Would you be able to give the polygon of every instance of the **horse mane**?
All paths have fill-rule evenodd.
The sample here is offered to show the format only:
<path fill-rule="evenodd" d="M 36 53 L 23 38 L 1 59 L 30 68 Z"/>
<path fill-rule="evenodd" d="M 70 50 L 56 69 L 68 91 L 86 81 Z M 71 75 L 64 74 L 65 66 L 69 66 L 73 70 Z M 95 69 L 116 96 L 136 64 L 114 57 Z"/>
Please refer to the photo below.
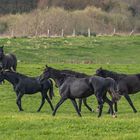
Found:
<path fill-rule="evenodd" d="M 125 77 L 126 75 L 127 77 L 127 74 L 119 73 L 116 72 L 103 69 L 102 70 L 102 71 L 105 75 L 114 79 L 115 80 L 119 80 Z"/>
<path fill-rule="evenodd" d="M 57 69 L 51 68 L 55 73 L 57 76 L 58 77 L 65 80 L 68 76 L 69 77 L 74 76 L 72 74 L 63 72 L 63 70 L 59 70 Z"/>
<path fill-rule="evenodd" d="M 76 77 L 72 74 L 68 73 L 64 73 L 63 70 L 59 70 L 51 67 L 49 67 L 43 71 L 47 71 L 47 69 L 50 69 L 51 72 L 52 70 L 55 76 L 55 78 L 56 76 L 58 80 L 59 78 L 59 85 L 60 85 L 69 77 L 74 77 L 74 78 Z M 58 85 L 57 84 L 57 86 L 58 86 Z"/>
<path fill-rule="evenodd" d="M 71 76 L 75 76 L 73 77 L 79 78 L 88 77 L 90 75 L 87 75 L 87 74 L 74 71 L 70 70 L 61 70 L 61 73 L 64 74 Z"/>

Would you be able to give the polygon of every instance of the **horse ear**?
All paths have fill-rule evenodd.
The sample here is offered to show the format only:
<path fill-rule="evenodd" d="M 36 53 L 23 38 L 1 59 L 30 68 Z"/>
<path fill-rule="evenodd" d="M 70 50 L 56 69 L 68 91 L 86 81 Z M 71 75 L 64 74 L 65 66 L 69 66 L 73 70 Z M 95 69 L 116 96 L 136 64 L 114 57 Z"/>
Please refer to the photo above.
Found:
<path fill-rule="evenodd" d="M 102 70 L 102 67 L 100 67 L 99 70 Z"/>
<path fill-rule="evenodd" d="M 4 45 L 2 45 L 1 47 L 3 50 L 4 46 Z"/>
<path fill-rule="evenodd" d="M 47 64 L 46 65 L 46 69 L 48 69 L 49 68 Z"/>

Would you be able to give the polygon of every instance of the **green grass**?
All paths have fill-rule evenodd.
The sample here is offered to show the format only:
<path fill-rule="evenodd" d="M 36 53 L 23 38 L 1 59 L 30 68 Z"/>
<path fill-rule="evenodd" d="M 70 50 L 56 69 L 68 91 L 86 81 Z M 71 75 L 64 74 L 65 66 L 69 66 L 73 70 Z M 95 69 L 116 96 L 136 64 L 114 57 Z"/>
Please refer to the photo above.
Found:
<path fill-rule="evenodd" d="M 89 38 L 80 37 L 78 38 L 27 38 L 5 39 L 1 39 L 0 44 L 3 44 L 7 46 L 6 49 L 7 52 L 13 52 L 17 54 L 19 61 L 23 62 L 34 63 L 44 63 L 48 62 L 53 63 L 62 63 L 60 62 L 69 63 L 73 62 L 76 63 L 87 63 L 87 61 L 92 61 L 92 63 L 112 64 L 131 64 L 139 64 L 140 60 L 139 53 L 140 55 L 140 46 L 139 48 L 140 40 L 140 36 L 133 36 L 129 37 L 99 37 L 93 38 L 95 37 Z"/>
<path fill-rule="evenodd" d="M 0 140 L 16 140 L 20 139 L 27 140 L 36 139 L 59 140 L 57 139 L 66 140 L 70 139 L 74 140 L 77 139 L 86 140 L 84 139 L 98 140 L 102 139 L 107 140 L 120 140 L 125 139 L 129 140 L 134 139 L 140 139 L 140 94 L 131 95 L 131 98 L 138 111 L 135 115 L 124 97 L 119 102 L 119 111 L 116 118 L 113 118 L 106 113 L 108 108 L 107 104 L 104 105 L 102 117 L 101 118 L 97 118 L 98 113 L 96 112 L 97 102 L 94 96 L 91 97 L 87 100 L 90 106 L 95 109 L 95 112 L 90 112 L 82 105 L 82 118 L 78 117 L 70 101 L 68 100 L 60 107 L 55 117 L 52 117 L 52 112 L 49 106 L 46 102 L 40 113 L 36 112 L 40 104 L 41 98 L 40 94 L 30 95 L 25 95 L 22 99 L 22 105 L 25 111 L 23 112 L 19 112 L 16 104 L 16 96 L 11 85 L 6 81 L 4 85 L 0 85 Z M 16 54 L 19 61 L 17 71 L 27 75 L 34 76 L 41 74 L 46 63 L 58 69 L 69 69 L 90 74 L 94 74 L 96 69 L 100 67 L 106 68 L 115 71 L 125 73 L 140 73 L 140 56 L 139 58 L 140 50 L 140 36 L 136 36 L 132 37 L 108 37 L 86 38 L 82 37 L 78 38 L 33 38 L 29 39 L 25 38 L 7 39 L 1 39 L 0 44 L 6 44 L 5 51 L 8 52 L 12 52 Z M 60 98 L 58 91 L 55 87 L 55 96 L 52 101 L 53 105 L 56 105 Z M 84 64 L 90 61 L 94 62 L 90 64 Z"/>

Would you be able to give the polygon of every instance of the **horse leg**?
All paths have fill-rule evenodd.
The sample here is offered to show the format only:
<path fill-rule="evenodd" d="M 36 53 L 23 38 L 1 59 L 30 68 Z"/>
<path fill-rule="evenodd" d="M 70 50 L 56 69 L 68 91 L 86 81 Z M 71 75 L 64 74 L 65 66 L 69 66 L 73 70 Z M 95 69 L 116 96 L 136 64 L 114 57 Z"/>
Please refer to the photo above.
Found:
<path fill-rule="evenodd" d="M 45 97 L 49 104 L 52 110 L 53 112 L 54 110 L 54 108 L 50 100 L 46 94 Z"/>
<path fill-rule="evenodd" d="M 118 112 L 117 102 L 115 102 L 114 105 L 115 112 Z"/>
<path fill-rule="evenodd" d="M 114 107 L 115 112 L 118 112 L 117 103 L 117 102 L 112 99 L 112 100 Z M 109 108 L 107 113 L 110 114 L 111 113 L 110 108 Z"/>
<path fill-rule="evenodd" d="M 115 113 L 118 112 L 117 103 L 117 102 L 113 97 L 112 100 L 114 107 Z"/>
<path fill-rule="evenodd" d="M 40 111 L 43 106 L 45 102 L 45 98 L 43 94 L 44 93 L 41 93 L 42 97 L 41 105 L 40 106 L 38 110 L 36 111 L 39 112 L 40 112 Z"/>
<path fill-rule="evenodd" d="M 21 99 L 23 95 L 23 93 L 17 93 L 17 98 L 16 102 L 18 106 L 19 110 L 20 111 L 24 111 L 22 108 L 21 103 Z"/>
<path fill-rule="evenodd" d="M 16 71 L 16 67 L 18 66 L 14 65 L 13 66 L 13 70 Z"/>
<path fill-rule="evenodd" d="M 134 106 L 128 94 L 124 94 L 124 96 L 132 108 L 135 114 L 137 111 Z"/>
<path fill-rule="evenodd" d="M 113 97 L 111 92 L 109 90 L 108 92 L 109 94 L 112 98 L 112 102 L 114 103 Z M 107 112 L 109 115 L 111 113 L 110 106 Z"/>
<path fill-rule="evenodd" d="M 96 96 L 98 103 L 99 107 L 98 105 L 99 111 L 98 117 L 100 117 L 102 113 L 103 105 L 103 101 L 101 96 L 100 93 L 97 93 Z"/>
<path fill-rule="evenodd" d="M 88 106 L 87 102 L 87 98 L 83 98 L 83 102 L 85 106 L 86 106 L 89 111 L 94 112 L 94 110 L 93 110 Z"/>
<path fill-rule="evenodd" d="M 113 117 L 116 117 L 113 110 L 113 102 L 108 99 L 107 96 L 104 96 L 103 98 L 104 102 L 105 102 L 109 105 L 110 109 L 110 112 Z"/>
<path fill-rule="evenodd" d="M 76 102 L 75 99 L 71 99 L 71 103 L 72 102 L 75 109 L 79 116 L 81 117 L 81 114 L 79 110 Z"/>
<path fill-rule="evenodd" d="M 67 98 L 61 98 L 59 102 L 57 104 L 54 110 L 52 115 L 55 116 L 57 110 L 60 106 Z"/>
<path fill-rule="evenodd" d="M 83 99 L 79 99 L 79 111 L 81 112 L 82 100 Z"/>

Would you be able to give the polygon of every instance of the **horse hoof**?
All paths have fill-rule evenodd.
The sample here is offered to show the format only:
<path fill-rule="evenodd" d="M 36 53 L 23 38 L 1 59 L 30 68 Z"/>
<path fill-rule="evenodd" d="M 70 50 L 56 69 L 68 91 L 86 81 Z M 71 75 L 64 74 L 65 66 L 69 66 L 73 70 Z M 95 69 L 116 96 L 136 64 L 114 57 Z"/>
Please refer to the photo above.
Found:
<path fill-rule="evenodd" d="M 99 112 L 99 108 L 98 109 L 97 107 L 96 112 Z"/>
<path fill-rule="evenodd" d="M 77 116 L 82 117 L 82 115 L 80 114 Z"/>
<path fill-rule="evenodd" d="M 117 118 L 117 115 L 113 114 L 115 115 L 112 115 L 113 118 Z"/>
<path fill-rule="evenodd" d="M 53 116 L 55 116 L 54 112 L 52 115 Z"/>
<path fill-rule="evenodd" d="M 92 112 L 94 112 L 93 108 L 91 111 Z"/>
<path fill-rule="evenodd" d="M 137 113 L 137 110 L 135 110 L 134 113 Z"/>

